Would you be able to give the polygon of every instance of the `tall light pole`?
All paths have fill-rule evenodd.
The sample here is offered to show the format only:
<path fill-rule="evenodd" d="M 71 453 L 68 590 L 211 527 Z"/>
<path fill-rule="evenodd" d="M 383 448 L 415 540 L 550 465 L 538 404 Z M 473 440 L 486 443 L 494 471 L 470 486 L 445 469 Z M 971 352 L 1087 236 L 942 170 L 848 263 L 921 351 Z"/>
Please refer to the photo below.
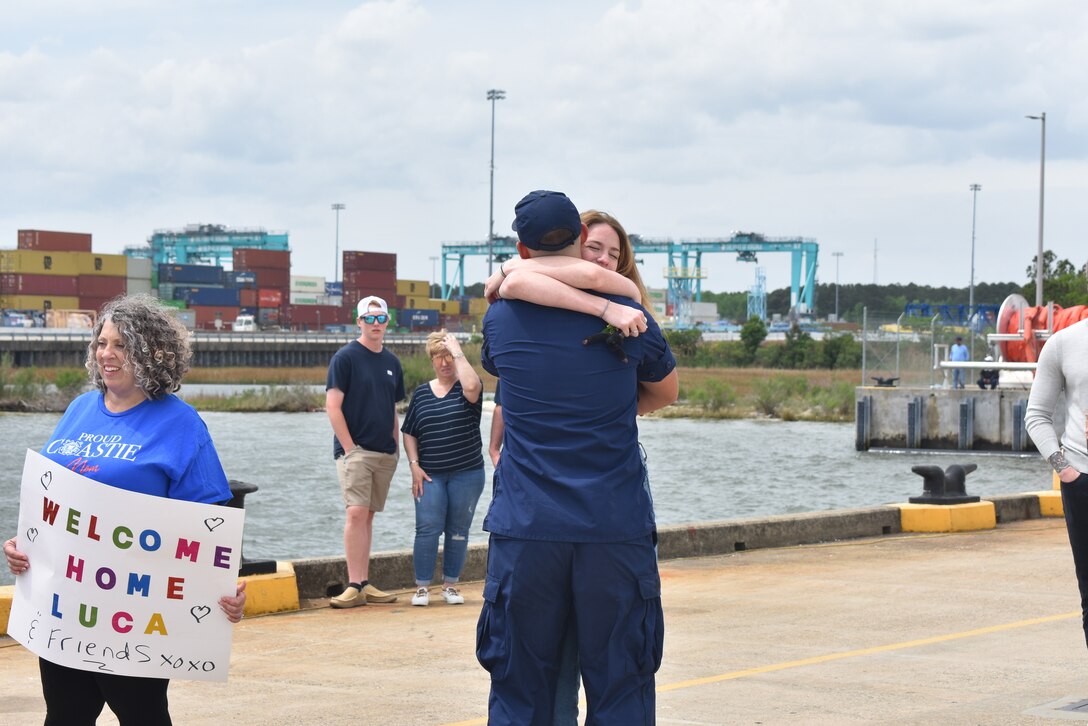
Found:
<path fill-rule="evenodd" d="M 488 250 L 488 270 L 489 278 L 492 273 L 493 257 L 493 241 L 494 237 L 493 228 L 494 219 L 493 214 L 494 180 L 494 148 L 495 126 L 495 101 L 505 99 L 505 91 L 497 89 L 490 89 L 487 93 L 487 100 L 491 101 L 492 108 L 491 125 L 491 149 L 490 174 L 489 219 Z"/>
<path fill-rule="evenodd" d="M 968 316 L 968 323 L 970 324 L 975 307 L 974 298 L 975 251 L 976 227 L 977 194 L 981 189 L 981 185 L 976 183 L 969 186 L 973 196 L 972 213 L 971 259 Z M 973 344 L 976 332 L 972 329 L 970 337 L 970 356 L 973 360 Z"/>
<path fill-rule="evenodd" d="M 1039 216 L 1038 229 L 1038 245 L 1036 265 L 1036 298 L 1035 303 L 1036 307 L 1043 307 L 1043 272 L 1044 262 L 1043 258 L 1044 252 L 1044 206 L 1045 172 L 1046 124 L 1046 113 L 1041 111 L 1040 115 L 1027 115 L 1026 118 L 1041 121 L 1041 151 L 1040 174 Z"/>
<path fill-rule="evenodd" d="M 335 211 L 336 219 L 336 231 L 335 242 L 334 265 L 334 269 L 333 284 L 339 281 L 338 267 L 340 258 L 338 237 L 339 237 L 339 212 L 347 207 L 342 203 L 332 203 L 331 208 Z"/>
<path fill-rule="evenodd" d="M 836 259 L 836 275 L 835 298 L 835 312 L 836 322 L 840 322 L 839 313 L 839 262 L 844 253 L 842 252 L 833 252 L 832 254 Z"/>

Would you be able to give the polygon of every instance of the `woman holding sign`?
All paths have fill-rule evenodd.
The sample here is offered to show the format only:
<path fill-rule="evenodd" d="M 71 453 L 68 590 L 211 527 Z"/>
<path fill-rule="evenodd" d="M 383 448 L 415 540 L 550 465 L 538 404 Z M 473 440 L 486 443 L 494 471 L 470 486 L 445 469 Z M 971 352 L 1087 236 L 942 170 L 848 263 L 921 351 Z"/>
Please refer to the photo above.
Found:
<path fill-rule="evenodd" d="M 187 331 L 169 311 L 152 297 L 142 295 L 118 298 L 105 306 L 94 327 L 85 363 L 93 390 L 74 399 L 40 453 L 64 467 L 110 486 L 161 497 L 204 503 L 223 503 L 231 499 L 230 487 L 206 427 L 194 409 L 175 396 L 192 358 Z M 168 680 L 78 670 L 39 659 L 43 690 L 47 706 L 46 725 L 93 724 L 107 703 L 122 725 L 171 725 L 167 696 Z M 244 582 L 240 582 L 234 595 L 221 597 L 218 605 L 231 623 L 240 622 L 245 602 Z M 3 548 L 10 571 L 18 577 L 32 565 L 13 537 L 4 543 Z"/>

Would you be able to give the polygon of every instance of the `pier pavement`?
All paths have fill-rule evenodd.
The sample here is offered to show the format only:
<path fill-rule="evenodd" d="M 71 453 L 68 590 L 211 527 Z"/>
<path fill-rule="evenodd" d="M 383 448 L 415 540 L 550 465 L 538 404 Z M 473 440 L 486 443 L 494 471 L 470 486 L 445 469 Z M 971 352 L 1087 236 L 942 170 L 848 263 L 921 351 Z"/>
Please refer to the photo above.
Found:
<path fill-rule="evenodd" d="M 1088 654 L 1081 629 L 1076 582 L 1062 519 L 1019 520 L 988 530 L 942 534 L 902 534 L 665 561 L 661 565 L 666 631 L 664 660 L 657 678 L 657 724 L 835 724 L 1045 724 L 1088 719 L 1088 715 L 1057 708 L 1088 698 Z M 236 626 L 229 683 L 175 681 L 169 690 L 176 725 L 468 725 L 485 723 L 489 679 L 474 659 L 473 646 L 481 583 L 464 583 L 465 605 L 411 608 L 407 591 L 396 604 L 331 611 L 323 601 L 306 601 L 303 611 L 250 618 Z M 42 723 L 44 713 L 35 658 L 7 637 L 0 639 L 0 723 L 10 726 Z M 107 711 L 99 723 L 117 723 Z"/>

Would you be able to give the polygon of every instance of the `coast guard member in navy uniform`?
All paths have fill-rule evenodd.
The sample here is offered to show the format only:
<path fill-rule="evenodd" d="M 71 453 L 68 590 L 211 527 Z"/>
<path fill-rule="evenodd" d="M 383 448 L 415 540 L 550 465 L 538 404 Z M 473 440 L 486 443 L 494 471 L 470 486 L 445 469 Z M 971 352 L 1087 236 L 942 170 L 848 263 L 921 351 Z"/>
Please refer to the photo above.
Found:
<path fill-rule="evenodd" d="M 519 301 L 501 300 L 492 305 L 484 319 L 483 367 L 502 379 L 505 428 L 502 456 L 495 473 L 493 499 L 483 527 L 491 533 L 483 606 L 477 630 L 477 658 L 492 676 L 488 724 L 551 725 L 560 646 L 569 619 L 577 629 L 581 667 L 587 702 L 587 724 L 653 724 L 655 717 L 655 673 L 660 665 L 664 631 L 657 564 L 652 538 L 653 514 L 637 443 L 636 415 L 673 403 L 678 393 L 675 359 L 651 315 L 646 333 L 623 340 L 624 360 L 605 345 L 581 343 L 603 327 L 601 318 Z M 562 192 L 534 191 L 517 203 L 515 226 L 520 256 L 579 255 L 576 242 L 587 237 L 576 208 Z M 612 301 L 639 307 L 629 298 L 601 295 L 602 312 Z"/>

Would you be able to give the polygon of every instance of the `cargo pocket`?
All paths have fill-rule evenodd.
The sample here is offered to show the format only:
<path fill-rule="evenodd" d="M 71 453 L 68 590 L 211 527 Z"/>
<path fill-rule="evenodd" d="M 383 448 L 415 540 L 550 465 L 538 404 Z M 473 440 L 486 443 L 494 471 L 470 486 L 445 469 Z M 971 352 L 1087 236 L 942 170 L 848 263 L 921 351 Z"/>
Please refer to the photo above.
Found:
<path fill-rule="evenodd" d="M 637 637 L 641 636 L 642 642 L 641 647 L 637 649 L 637 672 L 648 676 L 656 673 L 660 666 L 663 653 L 664 624 L 660 593 L 660 578 L 656 575 L 646 576 L 639 580 L 639 590 L 643 606 L 641 629 Z"/>
<path fill-rule="evenodd" d="M 490 673 L 493 679 L 504 680 L 509 668 L 509 634 L 507 630 L 507 618 L 506 609 L 508 598 L 504 596 L 501 580 L 488 576 L 485 582 L 482 596 L 484 601 L 477 627 L 476 656 L 482 667 Z"/>

